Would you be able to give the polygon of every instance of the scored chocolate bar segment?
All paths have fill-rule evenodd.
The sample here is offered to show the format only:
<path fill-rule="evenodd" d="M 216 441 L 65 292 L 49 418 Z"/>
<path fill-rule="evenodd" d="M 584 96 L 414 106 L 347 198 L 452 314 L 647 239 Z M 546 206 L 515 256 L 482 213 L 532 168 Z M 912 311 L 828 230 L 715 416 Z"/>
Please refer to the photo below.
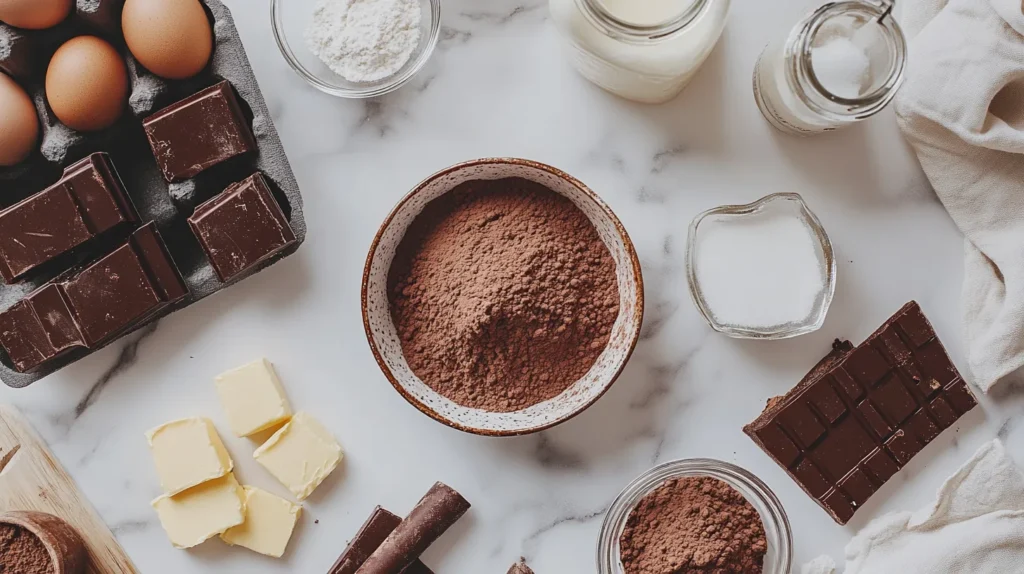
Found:
<path fill-rule="evenodd" d="M 223 81 L 157 112 L 143 121 L 143 126 L 158 165 L 168 182 L 179 182 L 190 178 L 213 166 L 256 149 L 255 140 L 230 83 Z"/>
<path fill-rule="evenodd" d="M 154 222 L 135 230 L 126 243 L 69 278 L 45 285 L 0 315 L 0 343 L 18 372 L 30 372 L 48 361 L 76 348 L 96 348 L 187 295 L 188 289 L 168 254 Z"/>
<path fill-rule="evenodd" d="M 887 481 L 945 429 L 978 404 L 915 301 L 907 304 L 856 349 L 847 342 L 837 341 L 834 350 L 795 389 L 782 398 L 773 399 L 758 418 L 743 430 L 840 524 L 844 524 Z"/>
<path fill-rule="evenodd" d="M 138 221 L 137 215 L 107 154 L 96 153 L 68 167 L 59 181 L 46 189 L 0 212 L 0 276 L 9 283 L 17 280 L 45 263 L 101 234 L 123 225 Z"/>
<path fill-rule="evenodd" d="M 332 567 L 328 574 L 354 574 L 358 569 L 395 529 L 403 521 L 400 517 L 381 507 L 377 506 L 349 544 L 343 553 Z M 403 572 L 403 574 L 431 574 L 430 570 L 418 560 Z"/>
<path fill-rule="evenodd" d="M 357 574 L 400 574 L 409 566 L 469 510 L 470 504 L 456 491 L 441 483 L 436 483 L 410 513 L 372 554 L 357 571 Z"/>
<path fill-rule="evenodd" d="M 188 221 L 221 281 L 227 282 L 270 258 L 296 242 L 296 237 L 283 212 L 261 173 L 256 173 L 245 180 L 230 186 L 222 193 L 198 207 Z"/>

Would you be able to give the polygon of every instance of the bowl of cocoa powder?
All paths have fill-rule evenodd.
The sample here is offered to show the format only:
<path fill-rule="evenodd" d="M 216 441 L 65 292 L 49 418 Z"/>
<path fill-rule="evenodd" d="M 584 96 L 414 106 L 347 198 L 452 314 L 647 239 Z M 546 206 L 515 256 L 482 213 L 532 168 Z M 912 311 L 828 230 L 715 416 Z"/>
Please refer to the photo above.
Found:
<path fill-rule="evenodd" d="M 88 560 L 85 544 L 77 532 L 64 520 L 46 513 L 31 511 L 0 512 L 0 572 L 23 574 L 82 574 L 86 571 Z"/>
<path fill-rule="evenodd" d="M 611 209 L 582 182 L 548 165 L 522 159 L 496 158 L 470 161 L 444 169 L 421 182 L 388 215 L 373 242 L 366 263 L 362 288 L 362 308 L 365 330 L 372 351 L 385 376 L 405 399 L 427 415 L 458 430 L 490 436 L 509 436 L 537 432 L 566 421 L 586 409 L 610 388 L 627 362 L 638 340 L 643 314 L 643 286 L 639 260 L 626 231 Z"/>
<path fill-rule="evenodd" d="M 668 574 L 705 572 L 723 574 L 789 574 L 792 563 L 792 533 L 788 518 L 777 497 L 761 480 L 740 467 L 713 459 L 686 459 L 663 464 L 647 472 L 628 485 L 611 505 L 602 527 L 597 556 L 599 574 Z"/>

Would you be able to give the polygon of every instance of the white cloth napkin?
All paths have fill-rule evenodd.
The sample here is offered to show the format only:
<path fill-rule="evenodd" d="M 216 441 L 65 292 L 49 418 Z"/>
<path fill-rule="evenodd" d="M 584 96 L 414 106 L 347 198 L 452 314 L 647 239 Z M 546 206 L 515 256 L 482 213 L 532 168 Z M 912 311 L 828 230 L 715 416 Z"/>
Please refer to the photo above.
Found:
<path fill-rule="evenodd" d="M 927 176 L 951 216 L 966 237 L 965 276 L 963 296 L 969 363 L 974 382 L 986 392 L 1005 376 L 1024 366 L 1024 17 L 1021 0 L 897 0 L 902 12 L 900 20 L 910 41 L 906 80 L 894 103 L 900 127 L 914 149 Z"/>
<path fill-rule="evenodd" d="M 983 447 L 941 487 L 933 504 L 916 512 L 893 513 L 874 520 L 852 539 L 846 548 L 846 574 L 1018 574 L 1024 572 L 1024 478 L 998 439 Z M 801 574 L 833 574 L 835 564 L 826 556 L 804 565 Z"/>

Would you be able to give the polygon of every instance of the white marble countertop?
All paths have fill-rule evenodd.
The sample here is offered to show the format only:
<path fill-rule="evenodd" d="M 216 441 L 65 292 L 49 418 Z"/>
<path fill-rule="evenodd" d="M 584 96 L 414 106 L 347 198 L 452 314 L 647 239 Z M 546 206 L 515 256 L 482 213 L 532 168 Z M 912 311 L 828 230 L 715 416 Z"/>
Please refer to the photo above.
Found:
<path fill-rule="evenodd" d="M 960 365 L 965 365 L 958 299 L 962 275 L 960 235 L 932 192 L 888 112 L 847 131 L 801 140 L 775 134 L 761 118 L 751 95 L 751 70 L 763 45 L 790 27 L 811 6 L 804 0 L 735 0 L 723 40 L 683 95 L 667 105 L 646 108 L 611 97 L 579 78 L 561 56 L 545 0 L 445 0 L 442 39 L 430 65 L 400 92 L 373 102 L 341 101 L 314 91 L 288 69 L 274 45 L 265 1 L 228 0 L 303 192 L 309 228 L 308 240 L 295 257 L 24 390 L 0 389 L 0 400 L 17 405 L 28 415 L 144 573 L 324 573 L 376 503 L 404 515 L 434 481 L 447 481 L 474 503 L 474 510 L 424 556 L 439 574 L 502 573 L 521 554 L 542 574 L 593 573 L 598 532 L 605 510 L 623 486 L 653 465 L 682 457 L 715 457 L 746 467 L 767 482 L 784 504 L 793 525 L 797 564 L 825 552 L 839 558 L 848 539 L 869 520 L 887 511 L 915 508 L 930 501 L 940 483 L 982 443 L 999 433 L 1016 455 L 1024 455 L 1019 400 L 990 400 L 940 437 L 870 501 L 847 527 L 836 526 L 740 429 L 758 414 L 767 398 L 790 389 L 840 335 L 858 342 L 910 298 L 920 302 Z M 643 338 L 624 374 L 609 393 L 583 415 L 553 430 L 521 439 L 489 439 L 463 434 L 431 421 L 405 402 L 383 378 L 368 350 L 359 313 L 360 276 L 369 243 L 386 212 L 419 180 L 448 164 L 484 156 L 522 156 L 553 164 L 584 180 L 610 204 L 626 225 L 642 259 L 648 299 Z M 305 504 L 306 512 L 285 558 L 279 561 L 211 541 L 189 552 L 171 548 L 148 502 L 160 492 L 143 433 L 172 418 L 205 414 L 217 423 L 234 456 L 241 480 L 285 495 L 284 489 L 250 459 L 253 444 L 230 436 L 211 381 L 216 374 L 262 355 L 275 362 L 294 407 L 311 412 L 333 431 L 347 450 L 347 462 Z M 688 296 L 682 265 L 687 225 L 695 213 L 718 204 L 746 202 L 777 190 L 801 192 L 829 231 L 839 257 L 839 289 L 823 330 L 786 342 L 741 342 L 713 333 L 699 317 Z"/>

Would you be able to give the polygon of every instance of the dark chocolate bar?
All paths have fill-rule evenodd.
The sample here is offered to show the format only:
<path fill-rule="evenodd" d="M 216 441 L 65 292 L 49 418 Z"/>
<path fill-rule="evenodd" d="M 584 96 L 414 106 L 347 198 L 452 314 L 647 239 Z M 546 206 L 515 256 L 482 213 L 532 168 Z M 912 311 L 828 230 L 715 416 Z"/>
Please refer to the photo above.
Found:
<path fill-rule="evenodd" d="M 79 19 L 99 30 L 109 34 L 121 34 L 121 17 L 125 0 L 76 0 L 76 14 Z"/>
<path fill-rule="evenodd" d="M 787 395 L 770 400 L 764 412 L 743 430 L 840 524 L 844 524 L 887 481 L 945 429 L 978 404 L 916 302 L 910 302 L 858 347 L 837 340 L 832 353 Z"/>
<path fill-rule="evenodd" d="M 296 241 L 296 237 L 283 212 L 261 173 L 256 173 L 245 180 L 230 186 L 222 193 L 199 206 L 188 220 L 194 233 L 221 281 L 227 282 L 279 253 Z"/>
<path fill-rule="evenodd" d="M 366 560 L 356 572 L 360 574 L 400 574 L 409 566 L 468 511 L 471 505 L 456 491 L 441 483 L 436 483 L 418 503 L 410 513 Z"/>
<path fill-rule="evenodd" d="M 0 212 L 0 276 L 9 283 L 18 280 L 40 266 L 98 236 L 126 224 L 137 222 L 137 215 L 107 155 L 103 153 L 96 153 L 68 167 L 59 181 L 46 189 Z"/>
<path fill-rule="evenodd" d="M 328 574 L 354 574 L 358 569 L 397 527 L 403 521 L 400 517 L 381 507 L 377 506 L 349 544 L 343 553 L 332 567 Z M 428 568 L 418 560 L 403 572 L 403 574 L 432 574 Z"/>
<path fill-rule="evenodd" d="M 42 287 L 0 315 L 0 343 L 18 372 L 28 372 L 74 348 L 95 348 L 187 295 L 188 289 L 170 258 L 154 223 L 149 223 L 135 231 L 125 244 L 65 280 L 57 280 Z"/>
<path fill-rule="evenodd" d="M 157 112 L 143 121 L 143 126 L 158 165 L 168 182 L 179 182 L 193 177 L 205 170 L 232 158 L 256 150 L 256 144 L 251 130 L 230 83 L 223 81 Z"/>

